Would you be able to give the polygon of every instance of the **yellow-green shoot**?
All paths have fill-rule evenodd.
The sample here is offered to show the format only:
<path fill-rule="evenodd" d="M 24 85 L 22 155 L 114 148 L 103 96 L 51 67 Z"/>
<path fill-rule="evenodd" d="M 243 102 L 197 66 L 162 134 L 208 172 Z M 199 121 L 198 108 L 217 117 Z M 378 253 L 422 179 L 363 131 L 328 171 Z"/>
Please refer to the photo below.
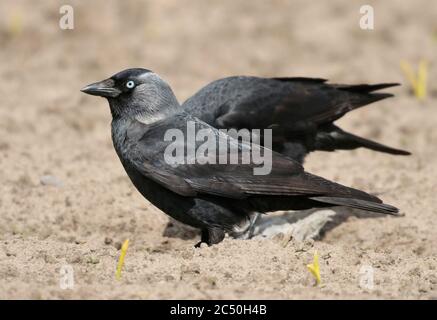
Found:
<path fill-rule="evenodd" d="M 121 251 L 117 266 L 116 275 L 116 279 L 119 280 L 121 279 L 121 274 L 124 261 L 129 244 L 129 239 L 126 239 L 123 244 L 121 248 Z"/>
<path fill-rule="evenodd" d="M 313 262 L 312 264 L 308 264 L 307 267 L 311 274 L 312 274 L 316 281 L 316 284 L 319 285 L 321 284 L 321 279 L 319 262 L 318 253 L 316 250 L 314 253 Z"/>
<path fill-rule="evenodd" d="M 426 60 L 422 59 L 419 63 L 418 72 L 416 73 L 414 72 L 412 67 L 409 63 L 405 61 L 401 61 L 400 66 L 411 86 L 414 94 L 418 100 L 425 101 L 427 94 L 427 86 L 428 68 L 428 64 Z"/>

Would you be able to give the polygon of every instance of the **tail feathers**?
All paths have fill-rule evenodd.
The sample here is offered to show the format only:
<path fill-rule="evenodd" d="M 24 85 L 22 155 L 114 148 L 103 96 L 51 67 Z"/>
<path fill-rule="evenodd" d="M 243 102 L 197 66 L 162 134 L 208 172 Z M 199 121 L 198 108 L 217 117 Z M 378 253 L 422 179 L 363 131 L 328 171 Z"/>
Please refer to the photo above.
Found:
<path fill-rule="evenodd" d="M 337 89 L 357 93 L 369 93 L 375 91 L 401 85 L 398 83 L 382 83 L 378 84 L 369 84 L 349 85 L 334 85 Z"/>
<path fill-rule="evenodd" d="M 370 93 L 354 92 L 350 92 L 349 95 L 348 99 L 349 103 L 348 107 L 341 113 L 343 115 L 351 111 L 365 106 L 381 100 L 389 98 L 394 97 L 394 95 L 390 93 Z"/>
<path fill-rule="evenodd" d="M 394 97 L 394 95 L 390 93 L 365 93 L 365 94 L 355 97 L 355 99 L 351 98 L 351 101 L 353 101 L 354 109 L 373 103 L 384 99 Z"/>
<path fill-rule="evenodd" d="M 410 155 L 412 154 L 408 151 L 387 146 L 361 137 L 345 132 L 343 132 L 343 139 L 355 148 L 362 147 L 376 151 L 382 152 L 395 155 Z"/>
<path fill-rule="evenodd" d="M 350 85 L 334 85 L 335 88 L 339 90 L 348 92 L 349 94 L 348 100 L 349 104 L 348 108 L 343 111 L 343 115 L 348 112 L 355 109 L 365 106 L 384 99 L 393 97 L 394 95 L 390 93 L 372 93 L 375 91 L 399 85 L 400 84 L 394 83 L 381 83 L 383 84 L 368 85 L 370 84 Z"/>
<path fill-rule="evenodd" d="M 319 197 L 311 197 L 312 200 L 314 200 L 325 203 L 340 206 L 345 206 L 358 209 L 380 213 L 394 215 L 398 216 L 399 210 L 395 207 L 387 204 L 374 202 L 363 200 L 350 198 L 332 197 L 321 196 Z"/>
<path fill-rule="evenodd" d="M 333 126 L 332 130 L 319 132 L 316 137 L 316 149 L 321 150 L 327 151 L 342 150 L 350 150 L 362 147 L 372 150 L 395 155 L 410 155 L 412 154 L 408 151 L 387 146 L 371 140 L 360 137 L 344 131 L 337 127 Z"/>

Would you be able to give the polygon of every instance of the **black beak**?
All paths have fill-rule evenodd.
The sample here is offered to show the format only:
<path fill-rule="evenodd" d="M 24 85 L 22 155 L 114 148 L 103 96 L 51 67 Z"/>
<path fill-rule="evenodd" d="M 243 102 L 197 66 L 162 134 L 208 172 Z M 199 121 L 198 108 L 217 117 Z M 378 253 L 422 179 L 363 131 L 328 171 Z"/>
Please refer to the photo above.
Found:
<path fill-rule="evenodd" d="M 105 80 L 88 85 L 81 89 L 82 92 L 92 95 L 104 97 L 110 98 L 108 97 L 114 98 L 118 96 L 121 92 L 118 88 L 114 87 L 115 84 L 113 79 L 107 79 Z"/>

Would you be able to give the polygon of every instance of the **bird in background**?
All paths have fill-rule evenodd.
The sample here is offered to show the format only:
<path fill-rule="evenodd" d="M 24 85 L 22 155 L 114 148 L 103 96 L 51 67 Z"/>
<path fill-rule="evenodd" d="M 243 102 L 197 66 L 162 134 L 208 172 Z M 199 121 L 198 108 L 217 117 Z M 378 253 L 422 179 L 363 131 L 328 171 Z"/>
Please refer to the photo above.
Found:
<path fill-rule="evenodd" d="M 298 77 L 294 78 L 265 78 L 249 76 L 233 76 L 214 81 L 204 87 L 184 102 L 183 106 L 187 112 L 218 129 L 272 129 L 273 139 L 272 149 L 302 163 L 309 152 L 316 151 L 351 150 L 358 148 L 363 148 L 395 155 L 410 155 L 410 152 L 381 144 L 349 133 L 336 126 L 334 122 L 350 111 L 361 107 L 394 96 L 389 93 L 375 93 L 375 91 L 399 85 L 397 83 L 365 84 L 352 85 L 330 84 L 324 79 Z"/>
<path fill-rule="evenodd" d="M 107 98 L 112 116 L 111 130 L 114 147 L 123 166 L 134 185 L 143 196 L 159 209 L 179 221 L 201 230 L 201 241 L 210 245 L 222 242 L 226 232 L 231 233 L 245 232 L 252 224 L 253 216 L 260 212 L 264 213 L 281 210 L 301 210 L 341 205 L 379 213 L 396 214 L 398 209 L 382 202 L 379 198 L 362 191 L 344 186 L 306 172 L 301 164 L 277 152 L 272 152 L 270 173 L 266 175 L 254 175 L 255 163 L 219 164 L 215 163 L 169 164 L 164 157 L 165 150 L 171 142 L 163 138 L 169 129 L 178 129 L 187 135 L 187 122 L 193 122 L 197 130 L 203 130 L 223 143 L 237 145 L 238 148 L 219 149 L 216 157 L 231 157 L 233 153 L 262 147 L 243 143 L 227 135 L 191 114 L 179 104 L 170 86 L 155 73 L 149 70 L 137 68 L 122 71 L 107 79 L 88 85 L 81 90 L 85 93 Z M 196 149 L 200 142 L 196 141 Z"/>

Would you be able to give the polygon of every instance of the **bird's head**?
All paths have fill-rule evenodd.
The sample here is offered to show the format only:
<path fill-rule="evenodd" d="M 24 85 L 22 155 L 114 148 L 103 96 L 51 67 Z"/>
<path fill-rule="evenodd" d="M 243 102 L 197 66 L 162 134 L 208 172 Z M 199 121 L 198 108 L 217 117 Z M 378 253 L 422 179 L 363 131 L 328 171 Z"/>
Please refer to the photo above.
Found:
<path fill-rule="evenodd" d="M 124 70 L 107 79 L 86 86 L 80 90 L 88 94 L 107 98 L 110 106 L 113 117 L 131 116 L 146 118 L 148 117 L 155 118 L 159 115 L 164 115 L 179 109 L 180 106 L 169 85 L 155 73 L 149 70 L 140 68 L 133 68 Z"/>

